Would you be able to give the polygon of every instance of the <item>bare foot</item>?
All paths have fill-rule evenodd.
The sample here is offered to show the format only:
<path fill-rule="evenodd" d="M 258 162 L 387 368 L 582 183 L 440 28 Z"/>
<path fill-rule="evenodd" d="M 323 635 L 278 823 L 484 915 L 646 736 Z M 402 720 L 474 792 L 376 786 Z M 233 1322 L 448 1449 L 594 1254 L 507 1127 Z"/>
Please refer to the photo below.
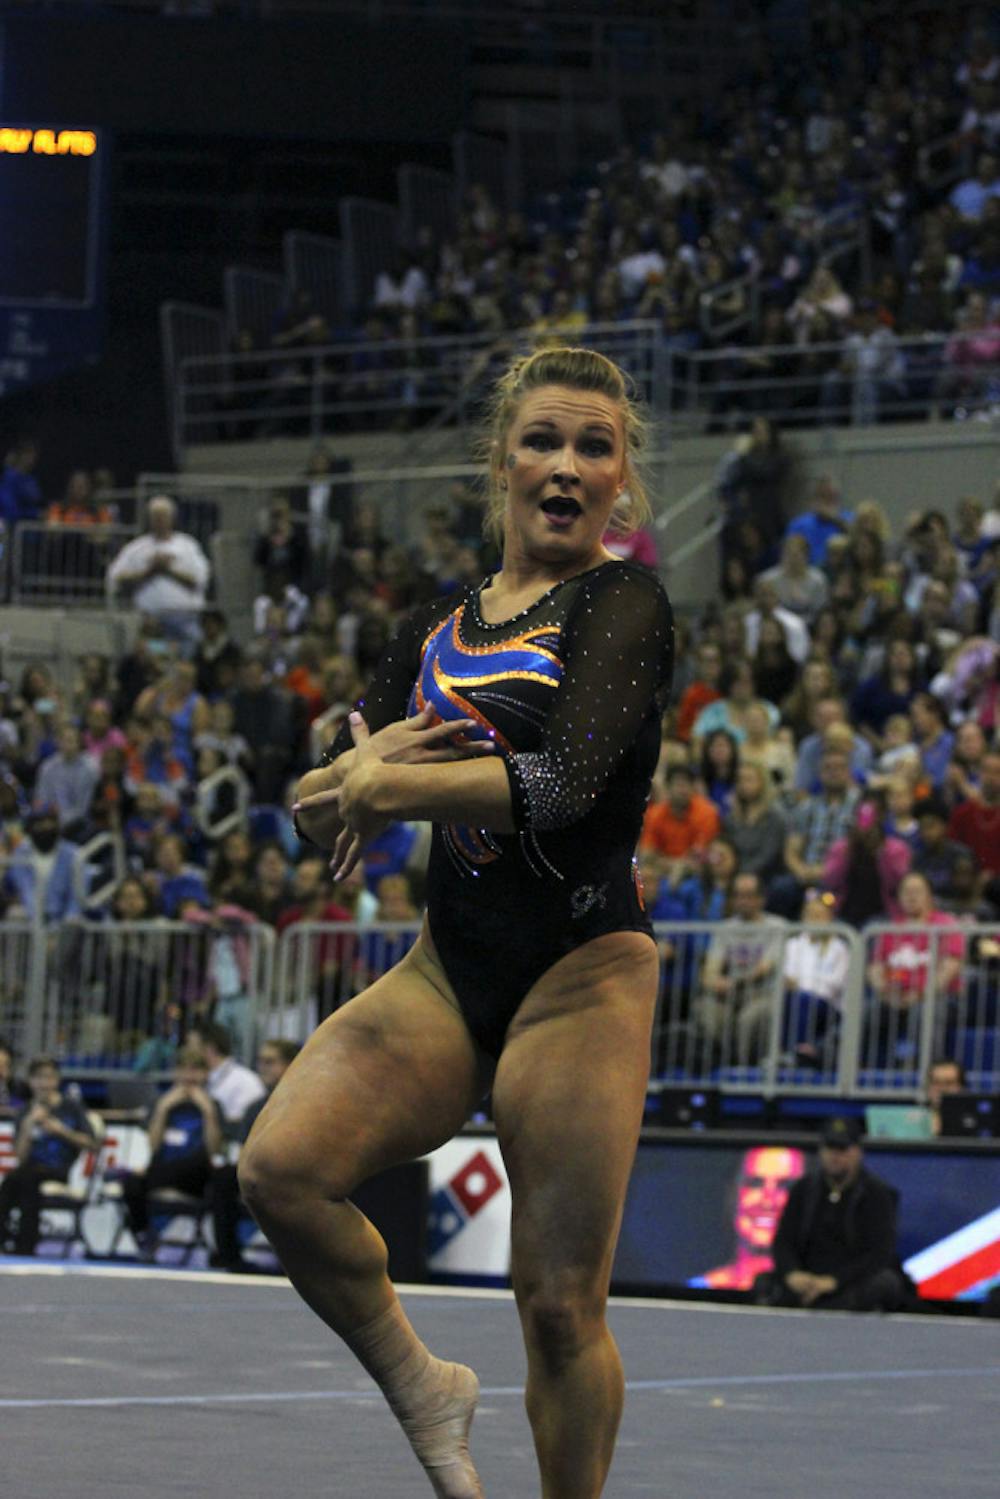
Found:
<path fill-rule="evenodd" d="M 420 1393 L 411 1384 L 400 1404 L 406 1407 L 405 1411 L 392 1402 L 398 1418 L 439 1499 L 484 1499 L 484 1494 L 469 1453 L 468 1438 L 478 1399 L 479 1381 L 473 1370 L 463 1365 L 434 1359 L 419 1383 Z"/>

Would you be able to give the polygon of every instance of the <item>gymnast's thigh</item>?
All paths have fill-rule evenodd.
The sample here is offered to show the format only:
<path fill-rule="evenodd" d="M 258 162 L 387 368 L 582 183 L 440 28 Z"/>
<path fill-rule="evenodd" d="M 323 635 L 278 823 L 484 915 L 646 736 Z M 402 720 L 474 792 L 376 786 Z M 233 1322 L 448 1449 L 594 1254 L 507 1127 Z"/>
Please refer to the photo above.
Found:
<path fill-rule="evenodd" d="M 483 1057 L 469 1033 L 442 971 L 419 941 L 399 964 L 323 1022 L 288 1069 L 255 1124 L 245 1149 L 249 1157 L 278 1164 L 287 1178 L 317 1181 L 330 1196 L 342 1196 L 378 1171 L 428 1152 L 451 1138 L 462 1126 L 488 1085 L 488 1070 Z"/>
<path fill-rule="evenodd" d="M 601 936 L 562 958 L 535 984 L 511 1024 L 493 1083 L 493 1113 L 512 1192 L 512 1275 L 519 1300 L 545 1290 L 590 1298 L 595 1312 L 603 1309 L 626 1191 L 643 1115 L 650 1062 L 650 1035 L 657 991 L 658 959 L 654 942 L 642 933 L 622 932 Z"/>

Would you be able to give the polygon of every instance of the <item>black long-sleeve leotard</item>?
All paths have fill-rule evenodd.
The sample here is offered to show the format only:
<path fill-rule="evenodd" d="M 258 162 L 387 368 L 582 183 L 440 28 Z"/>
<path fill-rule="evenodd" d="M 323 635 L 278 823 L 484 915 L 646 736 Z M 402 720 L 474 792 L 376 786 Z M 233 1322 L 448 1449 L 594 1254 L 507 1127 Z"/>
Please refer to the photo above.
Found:
<path fill-rule="evenodd" d="M 427 908 L 431 937 L 474 1037 L 493 1055 L 498 1055 L 509 1023 L 528 990 L 559 958 L 588 940 L 616 930 L 650 931 L 633 857 L 659 747 L 660 712 L 673 674 L 673 634 L 670 604 L 660 582 L 644 568 L 614 560 L 559 583 L 523 612 L 495 625 L 481 618 L 479 588 L 421 605 L 406 619 L 388 647 L 360 708 L 371 732 L 430 705 L 440 720 L 474 718 L 478 725 L 473 737 L 494 737 L 509 776 L 515 834 L 435 823 L 428 871 Z M 328 764 L 352 744 L 345 725 L 320 763 Z"/>

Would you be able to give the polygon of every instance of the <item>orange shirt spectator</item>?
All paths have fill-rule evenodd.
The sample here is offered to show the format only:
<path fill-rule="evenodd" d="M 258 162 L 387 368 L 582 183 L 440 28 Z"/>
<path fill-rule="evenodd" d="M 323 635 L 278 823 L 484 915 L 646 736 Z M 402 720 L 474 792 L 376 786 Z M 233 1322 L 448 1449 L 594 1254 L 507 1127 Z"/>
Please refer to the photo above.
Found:
<path fill-rule="evenodd" d="M 98 525 L 109 525 L 113 523 L 112 511 L 106 506 L 93 507 L 89 505 L 82 506 L 58 502 L 50 505 L 46 512 L 46 522 L 51 525 L 68 525 L 75 526 Z"/>
<path fill-rule="evenodd" d="M 710 799 L 695 792 L 693 772 L 685 765 L 672 765 L 667 776 L 667 796 L 663 802 L 651 804 L 646 811 L 640 842 L 642 848 L 652 850 L 668 858 L 680 858 L 692 851 L 700 851 L 720 834 L 721 822 L 718 810 Z"/>

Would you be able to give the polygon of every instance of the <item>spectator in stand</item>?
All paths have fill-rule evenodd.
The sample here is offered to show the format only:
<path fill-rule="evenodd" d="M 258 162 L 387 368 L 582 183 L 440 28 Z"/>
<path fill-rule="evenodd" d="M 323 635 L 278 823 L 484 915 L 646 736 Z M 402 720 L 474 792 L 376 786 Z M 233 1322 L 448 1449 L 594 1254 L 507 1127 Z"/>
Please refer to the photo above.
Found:
<path fill-rule="evenodd" d="M 721 821 L 717 808 L 708 798 L 696 792 L 694 772 L 687 764 L 672 764 L 666 772 L 666 795 L 664 801 L 650 803 L 644 818 L 640 847 L 653 850 L 669 861 L 687 861 L 690 854 L 704 849 L 720 833 Z"/>
<path fill-rule="evenodd" d="M 956 415 L 966 415 L 968 408 L 981 404 L 995 385 L 995 369 L 1000 360 L 1000 323 L 992 312 L 988 298 L 980 292 L 974 292 L 955 316 L 955 330 L 946 347 L 938 394 L 940 399 L 954 406 Z"/>
<path fill-rule="evenodd" d="M 217 751 L 223 763 L 233 765 L 248 774 L 253 767 L 253 757 L 250 746 L 245 738 L 234 731 L 235 714 L 232 704 L 227 698 L 220 698 L 209 706 L 207 729 L 195 736 L 194 747 L 197 754 L 206 749 Z"/>
<path fill-rule="evenodd" d="M 39 457 L 37 444 L 32 439 L 22 438 L 7 452 L 0 481 L 0 520 L 9 530 L 20 522 L 37 522 L 41 516 L 42 504 L 41 490 L 34 472 Z"/>
<path fill-rule="evenodd" d="M 153 850 L 160 838 L 174 830 L 175 822 L 165 801 L 158 786 L 149 782 L 139 782 L 134 788 L 132 807 L 125 819 L 123 830 L 126 856 L 130 867 L 135 868 L 151 867 L 153 862 Z"/>
<path fill-rule="evenodd" d="M 692 727 L 692 741 L 696 752 L 707 736 L 718 729 L 725 729 L 742 743 L 746 736 L 746 714 L 751 704 L 762 702 L 772 728 L 777 728 L 780 718 L 778 708 L 772 703 L 756 698 L 753 665 L 744 657 L 735 660 L 725 669 L 720 680 L 721 697 L 702 710 Z"/>
<path fill-rule="evenodd" d="M 853 320 L 853 328 L 844 341 L 838 367 L 826 375 L 823 382 L 822 403 L 828 414 L 838 408 L 846 395 L 850 420 L 853 425 L 867 425 L 876 421 L 887 404 L 903 399 L 905 392 L 903 384 L 904 365 L 894 334 L 879 320 L 877 303 L 866 298 L 860 305 Z"/>
<path fill-rule="evenodd" d="M 910 848 L 906 843 L 886 832 L 883 810 L 875 798 L 868 798 L 858 807 L 853 823 L 845 837 L 836 840 L 829 849 L 824 866 L 823 885 L 835 896 L 837 918 L 860 929 L 870 921 L 899 917 L 897 893 L 901 881 L 910 869 L 912 857 Z"/>
<path fill-rule="evenodd" d="M 254 853 L 252 891 L 246 905 L 262 922 L 274 927 L 283 913 L 292 903 L 289 863 L 281 846 L 277 841 L 271 840 L 259 846 Z"/>
<path fill-rule="evenodd" d="M 38 1239 L 41 1208 L 41 1184 L 46 1181 L 67 1182 L 71 1168 L 81 1151 L 95 1149 L 98 1144 L 82 1103 L 60 1093 L 60 1075 L 57 1063 L 49 1056 L 36 1056 L 29 1065 L 28 1080 L 32 1102 L 21 1113 L 15 1137 L 16 1165 L 0 1183 L 0 1246 L 4 1251 L 33 1256 Z M 19 1210 L 18 1228 L 12 1238 L 11 1215 L 15 1209 Z"/>
<path fill-rule="evenodd" d="M 950 763 L 945 772 L 941 791 L 949 806 L 953 806 L 978 794 L 981 784 L 982 761 L 987 751 L 987 739 L 980 724 L 971 719 L 966 719 L 956 726 L 954 737 L 954 749 Z"/>
<path fill-rule="evenodd" d="M 809 734 L 814 727 L 815 707 L 820 698 L 838 696 L 837 678 L 832 665 L 825 655 L 813 654 L 805 663 L 797 684 L 781 703 L 782 720 L 791 730 L 796 742 Z"/>
<path fill-rule="evenodd" d="M 112 524 L 115 518 L 110 506 L 100 503 L 95 496 L 91 478 L 85 470 L 78 470 L 71 473 L 67 481 L 64 501 L 51 503 L 47 508 L 45 516 L 46 524 L 50 526 L 62 525 L 80 527 Z"/>
<path fill-rule="evenodd" d="M 702 976 L 702 994 L 693 1003 L 692 1014 L 697 1038 L 714 1052 L 728 1042 L 729 1060 L 743 1066 L 754 1065 L 766 1051 L 773 1004 L 774 975 L 781 958 L 784 921 L 764 912 L 763 886 L 757 875 L 739 872 L 732 883 L 732 915 L 717 925 L 707 951 Z"/>
<path fill-rule="evenodd" d="M 861 794 L 851 783 L 850 758 L 842 749 L 824 748 L 820 761 L 818 794 L 804 796 L 790 816 L 783 858 L 787 871 L 772 882 L 768 894 L 770 909 L 797 920 L 805 889 L 822 884 L 828 852 L 837 840 L 846 836 L 856 813 Z"/>
<path fill-rule="evenodd" d="M 6 918 L 19 917 L 35 922 L 58 923 L 80 914 L 80 905 L 75 886 L 74 871 L 76 848 L 72 842 L 60 837 L 58 815 L 55 805 L 41 803 L 36 805 L 25 820 L 26 837 L 18 845 L 10 859 L 5 878 L 5 889 L 11 902 L 5 914 Z"/>
<path fill-rule="evenodd" d="M 694 679 L 684 691 L 680 699 L 677 715 L 676 728 L 677 737 L 685 741 L 690 739 L 692 729 L 701 711 L 722 696 L 719 686 L 722 675 L 722 653 L 718 644 L 706 639 L 698 646 L 696 656 L 696 673 Z"/>
<path fill-rule="evenodd" d="M 92 798 L 100 774 L 90 757 L 82 753 L 82 737 L 76 724 L 65 724 L 58 733 L 58 752 L 42 760 L 35 783 L 35 793 L 38 800 L 55 806 L 58 813 L 61 835 L 79 842 L 86 830 Z"/>
<path fill-rule="evenodd" d="M 201 637 L 193 658 L 196 674 L 196 690 L 211 704 L 235 687 L 242 654 L 238 646 L 229 635 L 226 617 L 219 609 L 209 608 L 203 611 L 201 618 Z"/>
<path fill-rule="evenodd" d="M 358 925 L 368 925 L 375 921 L 378 908 L 378 899 L 369 889 L 363 861 L 359 861 L 348 874 L 335 883 L 333 892 L 336 903 L 348 913 L 349 920 Z"/>
<path fill-rule="evenodd" d="M 810 642 L 808 629 L 799 615 L 780 606 L 775 585 L 761 577 L 756 580 L 754 590 L 755 606 L 745 616 L 746 653 L 752 657 L 756 656 L 762 630 L 767 623 L 777 624 L 781 633 L 780 637 L 794 663 L 802 664 L 808 656 Z M 784 697 L 790 688 L 786 686 L 779 696 Z M 772 630 L 771 643 L 779 637 Z"/>
<path fill-rule="evenodd" d="M 930 795 L 917 802 L 914 808 L 918 827 L 918 837 L 914 851 L 913 868 L 926 879 L 936 902 L 947 902 L 953 898 L 955 873 L 958 863 L 969 852 L 965 845 L 948 836 L 949 816 L 947 805 L 939 796 Z"/>
<path fill-rule="evenodd" d="M 955 918 L 936 908 L 930 885 L 923 875 L 913 870 L 899 884 L 900 915 L 895 919 L 901 926 L 917 929 L 879 936 L 866 975 L 877 1006 L 869 1019 L 866 1052 L 870 1065 L 890 1066 L 910 1055 L 919 1035 L 919 1006 L 928 999 L 936 1003 L 935 1031 L 940 1034 L 949 1018 L 948 1011 L 959 997 L 965 940 Z M 951 929 L 932 935 L 930 928 Z M 932 986 L 931 975 L 932 955 L 934 960 Z"/>
<path fill-rule="evenodd" d="M 886 811 L 884 826 L 886 834 L 900 840 L 910 848 L 911 856 L 915 856 L 920 846 L 920 834 L 919 823 L 914 813 L 915 801 L 913 786 L 907 777 L 898 775 L 888 780 L 885 787 Z"/>
<path fill-rule="evenodd" d="M 266 1098 L 266 1087 L 256 1073 L 233 1057 L 231 1039 L 226 1027 L 201 1019 L 191 1030 L 189 1039 L 203 1054 L 208 1067 L 206 1090 L 221 1112 L 224 1134 L 231 1138 L 238 1137 L 238 1129 L 248 1110 L 254 1103 Z"/>
<path fill-rule="evenodd" d="M 184 902 L 192 899 L 205 909 L 211 904 L 203 872 L 187 862 L 185 840 L 173 831 L 161 836 L 154 845 L 154 865 L 157 876 L 159 902 L 164 915 L 170 920 L 176 919 Z"/>
<path fill-rule="evenodd" d="M 746 735 L 740 749 L 740 758 L 760 763 L 775 792 L 786 800 L 791 796 L 795 771 L 796 759 L 793 735 L 787 725 L 779 725 L 777 729 L 773 728 L 764 701 L 759 701 L 750 705 L 745 714 Z"/>
<path fill-rule="evenodd" d="M 196 1047 L 188 1044 L 177 1053 L 172 1086 L 158 1099 L 147 1121 L 150 1159 L 145 1171 L 127 1171 L 122 1188 L 128 1224 L 142 1257 L 150 1257 L 154 1241 L 149 1238 L 149 1198 L 165 1188 L 199 1199 L 205 1196 L 211 1176 L 213 1158 L 222 1148 L 223 1128 L 219 1107 L 207 1092 L 208 1068 L 204 1054 Z"/>
<path fill-rule="evenodd" d="M 254 896 L 254 880 L 252 871 L 254 863 L 254 851 L 248 834 L 244 828 L 236 828 L 225 835 L 216 850 L 209 880 L 209 890 L 213 903 L 224 902 L 251 909 Z"/>
<path fill-rule="evenodd" d="M 950 196 L 950 202 L 962 219 L 971 224 L 978 224 L 983 217 L 991 200 L 1000 197 L 1000 170 L 997 157 L 988 153 L 984 153 L 977 159 L 975 175 L 967 178 L 957 184 Z"/>
<path fill-rule="evenodd" d="M 882 670 L 863 679 L 858 685 L 851 703 L 851 719 L 875 748 L 881 748 L 887 719 L 894 714 L 907 714 L 911 703 L 919 690 L 919 676 L 915 652 L 909 641 L 899 638 L 889 641 L 885 655 L 885 663 Z"/>
<path fill-rule="evenodd" d="M 940 701 L 929 692 L 917 692 L 910 703 L 909 713 L 917 746 L 920 751 L 922 768 L 926 777 L 931 783 L 935 792 L 940 792 L 947 777 L 955 745 L 955 736 L 947 727 L 948 719 L 946 711 Z"/>
<path fill-rule="evenodd" d="M 127 729 L 126 784 L 133 793 L 141 784 L 150 783 L 158 787 L 164 800 L 176 806 L 187 788 L 187 777 L 183 767 L 172 751 L 173 729 L 168 719 L 157 719 L 152 724 L 134 715 L 129 721 Z"/>
<path fill-rule="evenodd" d="M 846 535 L 852 520 L 851 514 L 840 507 L 840 493 L 831 475 L 823 475 L 816 481 L 810 508 L 792 520 L 787 528 L 786 536 L 800 535 L 804 537 L 809 549 L 809 563 L 820 570 L 826 561 L 827 547 L 832 536 Z"/>
<path fill-rule="evenodd" d="M 830 1065 L 844 1003 L 850 967 L 850 949 L 844 938 L 827 929 L 834 919 L 835 900 L 832 893 L 813 889 L 806 892 L 802 915 L 805 929 L 792 936 L 785 944 L 783 966 L 785 997 L 782 1048 L 793 1060 L 795 1065 L 820 1069 Z"/>
<path fill-rule="evenodd" d="M 846 724 L 846 706 L 841 696 L 825 695 L 814 700 L 811 717 L 812 731 L 801 740 L 798 747 L 794 784 L 797 791 L 811 795 L 820 789 L 819 770 L 827 731 L 836 724 Z M 873 758 L 871 746 L 861 735 L 853 732 L 850 756 L 851 779 L 862 782 L 867 780 L 872 768 Z"/>
<path fill-rule="evenodd" d="M 658 902 L 656 920 L 717 922 L 729 913 L 733 881 L 738 867 L 736 850 L 728 840 L 720 837 L 714 839 L 698 856 L 673 866 L 665 865 L 658 855 L 652 855 L 663 875 L 658 877 L 653 865 L 647 864 L 647 871 L 651 876 L 651 897 Z M 704 948 L 704 942 L 688 942 L 684 956 L 690 966 Z"/>
<path fill-rule="evenodd" d="M 270 503 L 267 528 L 256 540 L 253 559 L 261 574 L 261 593 L 275 598 L 282 597 L 289 586 L 303 593 L 308 585 L 309 557 L 305 532 L 293 522 L 290 500 L 283 496 L 277 496 Z"/>
<path fill-rule="evenodd" d="M 978 795 L 970 797 L 956 806 L 949 817 L 948 836 L 965 845 L 974 852 L 982 868 L 995 880 L 1000 874 L 1000 750 L 991 749 L 983 757 L 981 764 L 981 779 Z"/>
<path fill-rule="evenodd" d="M 144 614 L 153 618 L 166 636 L 179 642 L 187 655 L 193 654 L 200 636 L 200 619 L 211 574 L 210 564 L 201 546 L 193 536 L 175 530 L 176 505 L 167 495 L 151 498 L 147 507 L 148 531 L 127 544 L 110 565 L 107 576 L 110 589 L 130 588 L 134 606 Z"/>
<path fill-rule="evenodd" d="M 126 752 L 127 740 L 124 731 L 114 724 L 110 701 L 98 697 L 89 702 L 83 714 L 84 729 L 82 739 L 83 748 L 86 754 L 96 766 L 100 766 L 103 757 L 108 748 Z"/>
<path fill-rule="evenodd" d="M 758 704 L 769 701 L 776 703 L 782 702 L 793 688 L 798 676 L 798 667 L 788 648 L 785 631 L 777 618 L 765 617 L 761 623 L 755 651 L 752 656 L 755 690 L 758 696 Z"/>
<path fill-rule="evenodd" d="M 1000 890 L 995 881 L 989 882 L 990 898 L 983 887 L 983 876 L 974 853 L 960 845 L 961 852 L 953 867 L 950 894 L 947 898 L 940 898 L 937 903 L 941 909 L 955 916 L 964 923 L 977 923 L 994 924 L 998 921 Z M 970 957 L 975 961 L 1000 956 L 1000 944 L 993 942 L 993 951 L 988 955 L 983 949 L 983 942 L 990 943 L 992 939 L 986 938 L 970 951 Z"/>
<path fill-rule="evenodd" d="M 739 749 L 735 738 L 726 730 L 720 729 L 707 736 L 703 742 L 700 770 L 701 780 L 705 792 L 718 809 L 721 817 L 725 816 L 731 803 L 739 758 Z"/>
<path fill-rule="evenodd" d="M 157 685 L 148 687 L 137 700 L 134 711 L 138 717 L 151 721 L 164 718 L 169 721 L 171 733 L 170 754 L 181 766 L 188 781 L 194 780 L 195 738 L 207 730 L 209 721 L 208 703 L 196 690 L 196 667 L 193 661 L 175 659 Z"/>
<path fill-rule="evenodd" d="M 324 933 L 310 936 L 305 962 L 317 1011 L 317 1020 L 323 1019 L 355 992 L 354 971 L 357 958 L 357 940 L 351 933 Z M 351 912 L 334 899 L 334 890 L 325 859 L 308 855 L 299 862 L 293 877 L 293 902 L 278 919 L 277 928 L 280 934 L 302 922 L 325 924 L 351 923 Z"/>
<path fill-rule="evenodd" d="M 655 572 L 658 566 L 658 557 L 655 533 L 651 527 L 645 526 L 634 529 L 624 534 L 613 525 L 602 538 L 602 545 L 615 556 L 627 561 L 643 566 Z M 627 496 L 623 496 L 628 507 Z"/>
<path fill-rule="evenodd" d="M 304 735 L 301 701 L 269 681 L 264 663 L 256 656 L 248 656 L 243 663 L 240 674 L 240 685 L 231 698 L 234 731 L 252 747 L 254 789 L 257 802 L 264 804 L 279 803 L 284 785 L 302 754 Z"/>
<path fill-rule="evenodd" d="M 778 604 L 782 609 L 794 613 L 810 623 L 829 600 L 829 584 L 821 569 L 811 565 L 808 539 L 800 532 L 789 532 L 782 543 L 780 563 L 761 574 L 760 579 L 774 588 Z"/>
<path fill-rule="evenodd" d="M 821 263 L 817 266 L 803 291 L 789 309 L 787 316 L 799 343 L 806 343 L 821 315 L 824 331 L 833 320 L 835 338 L 840 336 L 853 310 L 852 299 L 842 286 L 829 266 Z"/>
<path fill-rule="evenodd" d="M 764 886 L 784 868 L 785 820 L 773 807 L 773 784 L 766 767 L 744 754 L 740 757 L 734 792 L 723 828 L 724 836 L 736 850 L 739 871 L 756 874 Z"/>
<path fill-rule="evenodd" d="M 794 460 L 777 427 L 765 417 L 753 421 L 750 432 L 738 438 L 732 450 L 723 459 L 717 481 L 719 495 L 725 508 L 722 548 L 723 558 L 738 554 L 749 566 L 768 566 L 774 558 L 782 531 L 786 522 L 794 479 Z M 743 541 L 745 521 L 752 525 L 760 542 L 751 555 Z"/>

